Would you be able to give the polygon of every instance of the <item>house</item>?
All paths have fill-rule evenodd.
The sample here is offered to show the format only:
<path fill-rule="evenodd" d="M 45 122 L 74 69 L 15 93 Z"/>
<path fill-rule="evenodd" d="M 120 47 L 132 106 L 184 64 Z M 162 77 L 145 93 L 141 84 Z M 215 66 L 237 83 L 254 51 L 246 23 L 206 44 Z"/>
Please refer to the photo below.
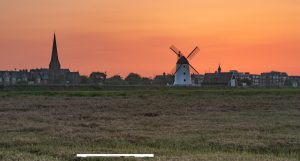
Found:
<path fill-rule="evenodd" d="M 300 87 L 300 76 L 289 76 L 285 83 L 285 86 L 290 87 L 291 87 L 295 88 Z"/>
<path fill-rule="evenodd" d="M 49 80 L 49 70 L 45 68 L 42 68 L 38 69 L 31 69 L 30 72 L 30 81 L 33 83 L 30 83 L 30 84 L 34 83 L 33 84 L 43 85 L 48 84 Z"/>
<path fill-rule="evenodd" d="M 251 74 L 250 77 L 251 82 L 251 86 L 255 86 L 256 87 L 261 86 L 261 75 L 255 74 Z"/>
<path fill-rule="evenodd" d="M 249 72 L 244 72 L 246 73 L 242 72 L 239 72 L 235 70 L 231 70 L 230 72 L 234 72 L 235 73 L 238 85 L 239 86 L 245 87 L 253 85 L 250 83 L 252 83 L 251 80 L 251 76 Z"/>
<path fill-rule="evenodd" d="M 198 74 L 192 74 L 191 76 L 192 84 L 194 85 L 201 86 L 202 83 L 204 79 L 204 75 Z"/>
<path fill-rule="evenodd" d="M 263 73 L 261 75 L 261 85 L 265 87 L 284 87 L 287 79 L 288 79 L 288 74 L 284 72 L 272 71 L 271 72 Z"/>

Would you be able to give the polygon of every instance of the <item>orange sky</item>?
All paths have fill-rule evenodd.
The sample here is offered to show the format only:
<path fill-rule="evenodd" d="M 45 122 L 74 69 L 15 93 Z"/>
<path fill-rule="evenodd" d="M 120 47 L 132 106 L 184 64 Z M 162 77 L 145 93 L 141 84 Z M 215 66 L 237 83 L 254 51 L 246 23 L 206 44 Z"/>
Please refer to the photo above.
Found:
<path fill-rule="evenodd" d="M 300 75 L 300 0 L 254 0 L 250 1 L 232 0 L 211 0 L 207 1 L 193 0 L 166 0 L 162 1 L 136 0 L 49 0 L 0 0 L 0 70 L 6 70 L 30 68 L 48 67 L 50 59 L 53 31 L 57 34 L 58 51 L 62 67 L 88 74 L 92 71 L 106 71 L 109 75 L 120 74 L 124 76 L 130 72 L 137 72 L 144 76 L 152 77 L 163 72 L 170 72 L 176 63 L 176 56 L 168 49 L 172 43 L 187 54 L 197 45 L 201 48 L 200 53 L 190 62 L 201 73 L 214 71 L 220 62 L 224 70 L 236 69 L 243 72 L 259 73 L 272 70 L 286 71 L 291 75 Z"/>

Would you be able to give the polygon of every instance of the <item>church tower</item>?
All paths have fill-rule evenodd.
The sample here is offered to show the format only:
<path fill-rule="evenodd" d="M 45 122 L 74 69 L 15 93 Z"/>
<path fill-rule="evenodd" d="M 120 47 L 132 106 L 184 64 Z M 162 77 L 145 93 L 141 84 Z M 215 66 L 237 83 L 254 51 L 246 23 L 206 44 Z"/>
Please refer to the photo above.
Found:
<path fill-rule="evenodd" d="M 58 57 L 57 47 L 56 42 L 56 37 L 54 32 L 54 38 L 53 42 L 52 53 L 51 60 L 49 66 L 49 70 L 59 70 L 61 69 L 60 64 Z"/>
<path fill-rule="evenodd" d="M 222 69 L 219 63 L 219 66 L 217 70 L 218 73 L 220 74 L 222 71 Z"/>

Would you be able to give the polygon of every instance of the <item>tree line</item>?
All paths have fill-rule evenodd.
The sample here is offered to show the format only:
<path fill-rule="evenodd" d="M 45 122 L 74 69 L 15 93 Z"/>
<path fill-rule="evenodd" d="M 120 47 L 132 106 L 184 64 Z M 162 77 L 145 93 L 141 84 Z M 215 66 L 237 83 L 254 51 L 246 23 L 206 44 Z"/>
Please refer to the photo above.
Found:
<path fill-rule="evenodd" d="M 158 75 L 151 79 L 147 77 L 143 77 L 140 75 L 136 73 L 130 73 L 124 78 L 123 78 L 119 75 L 115 75 L 107 78 L 107 74 L 103 72 L 93 72 L 88 76 L 80 76 L 80 84 L 102 85 L 154 85 L 169 85 L 173 84 L 174 80 L 174 76 L 170 74 L 167 74 L 163 73 L 162 75 Z"/>

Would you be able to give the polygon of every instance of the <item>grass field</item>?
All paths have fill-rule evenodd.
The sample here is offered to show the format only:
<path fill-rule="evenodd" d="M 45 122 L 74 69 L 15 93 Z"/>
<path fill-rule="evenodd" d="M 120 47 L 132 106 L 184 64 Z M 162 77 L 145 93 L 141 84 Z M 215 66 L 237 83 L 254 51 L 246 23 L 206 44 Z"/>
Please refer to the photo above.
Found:
<path fill-rule="evenodd" d="M 258 160 L 267 161 L 300 160 L 300 89 L 166 89 L 158 90 L 119 90 L 97 91 L 0 91 L 0 160 L 7 161 L 70 161 L 74 160 L 87 161 L 100 159 L 79 159 L 75 157 L 76 153 L 155 153 L 155 158 L 143 160 L 165 161 L 175 161 L 210 160 L 221 161 L 226 160 L 231 161 Z M 121 158 L 123 159 L 101 159 L 103 160 L 142 160 L 144 159 Z"/>

